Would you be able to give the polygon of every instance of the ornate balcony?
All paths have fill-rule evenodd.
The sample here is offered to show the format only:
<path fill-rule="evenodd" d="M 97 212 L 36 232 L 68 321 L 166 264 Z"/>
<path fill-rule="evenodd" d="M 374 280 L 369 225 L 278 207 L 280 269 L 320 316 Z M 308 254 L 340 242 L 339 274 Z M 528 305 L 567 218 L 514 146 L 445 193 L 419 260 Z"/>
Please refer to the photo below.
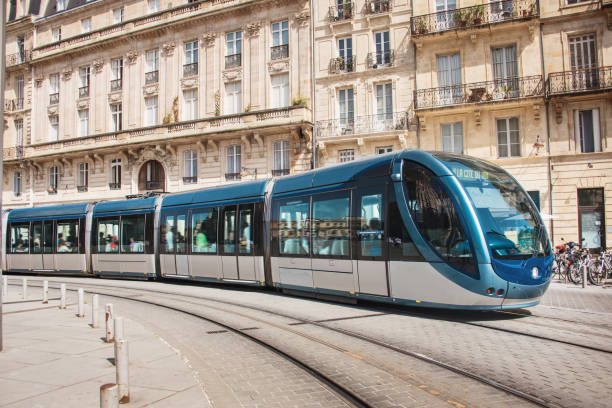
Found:
<path fill-rule="evenodd" d="M 183 77 L 187 77 L 194 76 L 198 75 L 198 63 L 196 62 L 197 63 L 185 64 L 183 66 Z"/>
<path fill-rule="evenodd" d="M 367 56 L 367 60 L 368 68 L 373 69 L 377 69 L 377 68 L 393 66 L 395 61 L 395 57 L 394 50 L 387 50 L 389 51 L 374 52 L 370 52 Z"/>
<path fill-rule="evenodd" d="M 121 184 L 119 183 L 109 183 L 109 189 L 112 190 L 120 190 L 121 188 Z"/>
<path fill-rule="evenodd" d="M 272 171 L 272 175 L 273 177 L 277 177 L 287 175 L 291 174 L 290 173 L 290 169 L 286 168 L 288 169 L 273 169 Z"/>
<path fill-rule="evenodd" d="M 226 181 L 231 181 L 240 180 L 241 178 L 241 174 L 239 173 L 225 173 L 225 177 Z"/>
<path fill-rule="evenodd" d="M 346 1 L 344 3 L 336 6 L 329 6 L 329 21 L 333 23 L 333 22 L 337 22 L 352 19 L 355 13 L 355 9 L 354 2 Z"/>
<path fill-rule="evenodd" d="M 225 69 L 242 66 L 241 65 L 241 54 L 235 54 L 231 55 L 225 56 Z"/>
<path fill-rule="evenodd" d="M 9 112 L 21 110 L 24 108 L 24 102 L 23 98 L 16 98 L 18 99 L 13 99 L 5 100 L 5 103 L 4 108 L 6 112 Z"/>
<path fill-rule="evenodd" d="M 547 82 L 547 92 L 548 96 L 562 95 L 567 94 L 608 91 L 612 90 L 612 66 L 600 67 L 560 72 L 550 73 Z"/>
<path fill-rule="evenodd" d="M 79 87 L 79 98 L 82 98 L 89 97 L 89 86 Z"/>
<path fill-rule="evenodd" d="M 384 132 L 409 130 L 410 126 L 408 112 L 395 112 L 366 116 L 362 116 L 354 118 L 324 120 L 316 122 L 316 133 L 318 138 L 337 137 Z"/>
<path fill-rule="evenodd" d="M 157 70 L 153 71 L 152 71 L 145 73 L 145 84 L 157 83 L 159 79 L 159 74 L 158 76 L 159 71 Z"/>
<path fill-rule="evenodd" d="M 503 1 L 493 1 L 487 4 L 484 4 L 452 10 L 448 10 L 424 15 L 412 17 L 411 31 L 413 36 L 419 36 L 442 32 L 450 30 L 462 30 L 492 24 L 516 20 L 520 20 L 534 18 L 538 16 L 537 0 L 507 0 Z"/>
<path fill-rule="evenodd" d="M 190 177 L 183 177 L 183 183 L 188 184 L 189 184 L 197 183 L 197 176 L 192 176 Z"/>
<path fill-rule="evenodd" d="M 54 94 L 49 94 L 49 105 L 54 105 L 59 103 L 59 93 L 52 93 Z"/>
<path fill-rule="evenodd" d="M 111 91 L 117 91 L 122 89 L 122 79 L 116 79 L 111 81 L 110 83 Z"/>
<path fill-rule="evenodd" d="M 156 190 L 161 188 L 161 182 L 159 181 L 146 181 L 145 184 L 145 190 Z"/>
<path fill-rule="evenodd" d="M 356 67 L 356 55 L 346 57 L 341 57 L 341 56 L 333 58 L 330 61 L 329 71 L 333 74 L 346 73 L 354 72 Z"/>
<path fill-rule="evenodd" d="M 88 190 L 88 186 L 86 185 L 82 185 L 84 186 L 77 186 L 77 191 L 80 192 L 87 192 Z"/>
<path fill-rule="evenodd" d="M 373 14 L 386 13 L 392 10 L 392 0 L 367 0 L 365 7 L 365 14 L 371 15 Z"/>
<path fill-rule="evenodd" d="M 6 66 L 7 68 L 13 66 L 22 64 L 31 60 L 31 51 L 29 50 L 23 50 L 21 51 L 13 54 L 7 55 L 6 60 Z"/>
<path fill-rule="evenodd" d="M 275 60 L 279 59 L 288 58 L 289 54 L 289 45 L 287 44 L 282 44 L 284 45 L 280 45 L 271 47 L 271 60 Z"/>
<path fill-rule="evenodd" d="M 486 103 L 503 102 L 523 98 L 540 96 L 544 96 L 544 86 L 542 78 L 539 74 L 534 76 L 507 78 L 497 80 L 455 85 L 425 89 L 415 91 L 415 109 L 430 109 L 464 104 L 477 103 Z"/>

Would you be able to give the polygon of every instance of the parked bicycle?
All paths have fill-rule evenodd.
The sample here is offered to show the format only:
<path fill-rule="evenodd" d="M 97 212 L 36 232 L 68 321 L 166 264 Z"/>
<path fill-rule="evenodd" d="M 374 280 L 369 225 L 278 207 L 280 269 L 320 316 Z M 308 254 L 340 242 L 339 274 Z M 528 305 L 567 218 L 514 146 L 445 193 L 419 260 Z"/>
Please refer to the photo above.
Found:
<path fill-rule="evenodd" d="M 600 286 L 605 284 L 608 277 L 612 272 L 612 248 L 608 248 L 602 252 L 599 258 L 593 260 L 588 271 L 588 279 L 591 284 Z"/>

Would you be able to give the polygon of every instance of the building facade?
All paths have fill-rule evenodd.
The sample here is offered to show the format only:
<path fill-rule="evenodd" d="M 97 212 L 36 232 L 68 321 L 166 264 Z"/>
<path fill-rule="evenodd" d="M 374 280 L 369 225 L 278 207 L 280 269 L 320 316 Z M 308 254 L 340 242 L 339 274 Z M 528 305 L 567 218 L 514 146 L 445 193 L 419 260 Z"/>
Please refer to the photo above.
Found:
<path fill-rule="evenodd" d="M 404 148 L 458 152 L 489 160 L 508 170 L 522 183 L 544 216 L 555 242 L 575 239 L 590 247 L 612 245 L 612 141 L 607 130 L 611 119 L 612 59 L 612 2 L 608 0 L 317 0 L 208 0 L 165 7 L 158 0 L 124 1 L 48 0 L 38 4 L 20 0 L 9 6 L 7 32 L 7 75 L 5 97 L 4 204 L 11 207 L 57 202 L 118 198 L 146 191 L 180 191 L 233 181 L 286 174 Z"/>

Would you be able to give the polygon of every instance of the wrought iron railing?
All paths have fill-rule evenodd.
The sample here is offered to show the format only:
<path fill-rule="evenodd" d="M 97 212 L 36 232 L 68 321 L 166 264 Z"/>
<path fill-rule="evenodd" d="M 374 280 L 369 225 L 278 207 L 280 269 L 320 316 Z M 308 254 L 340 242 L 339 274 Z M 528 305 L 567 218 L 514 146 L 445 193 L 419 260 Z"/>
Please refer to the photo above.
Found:
<path fill-rule="evenodd" d="M 352 19 L 356 11 L 355 9 L 354 2 L 346 1 L 345 2 L 336 6 L 329 6 L 329 21 L 334 22 Z"/>
<path fill-rule="evenodd" d="M 57 194 L 57 187 L 48 187 L 47 191 L 49 195 L 53 195 Z"/>
<path fill-rule="evenodd" d="M 547 83 L 547 91 L 548 95 L 557 95 L 570 93 L 598 91 L 608 89 L 612 89 L 612 66 L 606 66 L 604 67 L 599 67 L 560 72 L 549 73 Z"/>
<path fill-rule="evenodd" d="M 392 7 L 392 0 L 367 0 L 365 7 L 365 14 L 372 14 L 385 13 L 391 11 Z"/>
<path fill-rule="evenodd" d="M 271 60 L 281 59 L 286 58 L 288 58 L 289 54 L 289 45 L 287 44 L 284 44 L 280 45 L 271 47 Z"/>
<path fill-rule="evenodd" d="M 192 176 L 190 177 L 183 177 L 183 183 L 187 184 L 196 183 L 197 181 L 197 176 Z"/>
<path fill-rule="evenodd" d="M 374 69 L 382 67 L 393 66 L 395 61 L 395 57 L 394 50 L 386 50 L 388 51 L 372 52 L 368 53 L 367 60 L 368 68 Z"/>
<path fill-rule="evenodd" d="M 493 1 L 493 0 L 488 3 L 479 5 L 451 10 L 442 11 L 424 15 L 412 17 L 412 35 L 423 35 L 457 29 L 465 29 L 478 26 L 514 20 L 533 18 L 538 16 L 537 0 L 515 0 Z"/>
<path fill-rule="evenodd" d="M 542 78 L 539 74 L 534 76 L 506 78 L 497 80 L 447 86 L 417 90 L 415 92 L 415 109 L 424 109 L 472 103 L 495 102 L 502 102 L 511 99 L 539 96 L 544 96 L 544 86 Z"/>
<path fill-rule="evenodd" d="M 145 189 L 148 190 L 153 190 L 160 189 L 161 187 L 161 182 L 159 181 L 146 181 L 145 184 Z"/>
<path fill-rule="evenodd" d="M 353 56 L 343 57 L 341 56 L 333 58 L 330 61 L 329 71 L 333 74 L 354 72 L 356 67 L 356 62 L 357 60 L 355 55 L 351 55 Z"/>
<path fill-rule="evenodd" d="M 49 104 L 51 105 L 58 104 L 59 102 L 59 93 L 52 93 L 54 94 L 49 94 Z"/>
<path fill-rule="evenodd" d="M 198 63 L 196 62 L 197 63 L 185 64 L 183 66 L 183 77 L 185 77 L 194 76 L 198 74 Z"/>
<path fill-rule="evenodd" d="M 8 55 L 7 54 L 6 61 L 6 66 L 8 67 L 21 64 L 27 62 L 31 60 L 31 51 L 29 50 L 25 50 L 20 52 Z"/>
<path fill-rule="evenodd" d="M 110 80 L 112 81 L 110 83 L 111 91 L 115 91 L 123 89 L 122 88 L 122 79 L 121 79 Z"/>
<path fill-rule="evenodd" d="M 82 185 L 84 186 L 77 186 L 77 191 L 80 192 L 87 192 L 88 190 L 88 186 L 86 185 Z"/>
<path fill-rule="evenodd" d="M 225 56 L 225 69 L 242 66 L 241 65 L 241 54 L 231 54 L 233 55 L 229 55 Z"/>
<path fill-rule="evenodd" d="M 273 169 L 272 172 L 272 176 L 275 177 L 287 175 L 291 174 L 290 173 L 290 169 L 286 168 L 287 169 Z"/>
<path fill-rule="evenodd" d="M 22 98 L 19 98 L 15 99 L 5 100 L 5 111 L 13 111 L 22 110 L 24 106 L 24 99 Z"/>
<path fill-rule="evenodd" d="M 121 184 L 119 183 L 109 183 L 109 189 L 112 190 L 120 190 L 121 188 Z"/>
<path fill-rule="evenodd" d="M 145 73 L 145 84 L 157 83 L 159 79 L 159 71 L 157 70 L 153 71 L 152 71 Z"/>
<path fill-rule="evenodd" d="M 326 120 L 316 122 L 316 131 L 317 137 L 340 137 L 349 135 L 366 134 L 372 133 L 410 129 L 409 117 L 407 112 L 391 112 L 374 115 L 366 116 L 361 116 L 354 118 L 349 118 Z"/>
<path fill-rule="evenodd" d="M 227 181 L 240 180 L 241 178 L 241 174 L 239 173 L 225 173 L 225 177 Z"/>
<path fill-rule="evenodd" d="M 89 97 L 89 86 L 79 87 L 79 98 Z"/>

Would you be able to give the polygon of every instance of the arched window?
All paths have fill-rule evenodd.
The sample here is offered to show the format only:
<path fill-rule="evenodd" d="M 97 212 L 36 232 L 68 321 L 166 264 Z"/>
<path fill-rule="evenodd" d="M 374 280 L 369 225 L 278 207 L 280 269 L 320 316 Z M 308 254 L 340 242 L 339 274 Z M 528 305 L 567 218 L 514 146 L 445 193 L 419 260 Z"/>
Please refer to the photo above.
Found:
<path fill-rule="evenodd" d="M 155 160 L 151 160 L 144 163 L 140 169 L 139 174 L 139 191 L 159 190 L 163 191 L 165 188 L 165 174 L 162 164 Z"/>

